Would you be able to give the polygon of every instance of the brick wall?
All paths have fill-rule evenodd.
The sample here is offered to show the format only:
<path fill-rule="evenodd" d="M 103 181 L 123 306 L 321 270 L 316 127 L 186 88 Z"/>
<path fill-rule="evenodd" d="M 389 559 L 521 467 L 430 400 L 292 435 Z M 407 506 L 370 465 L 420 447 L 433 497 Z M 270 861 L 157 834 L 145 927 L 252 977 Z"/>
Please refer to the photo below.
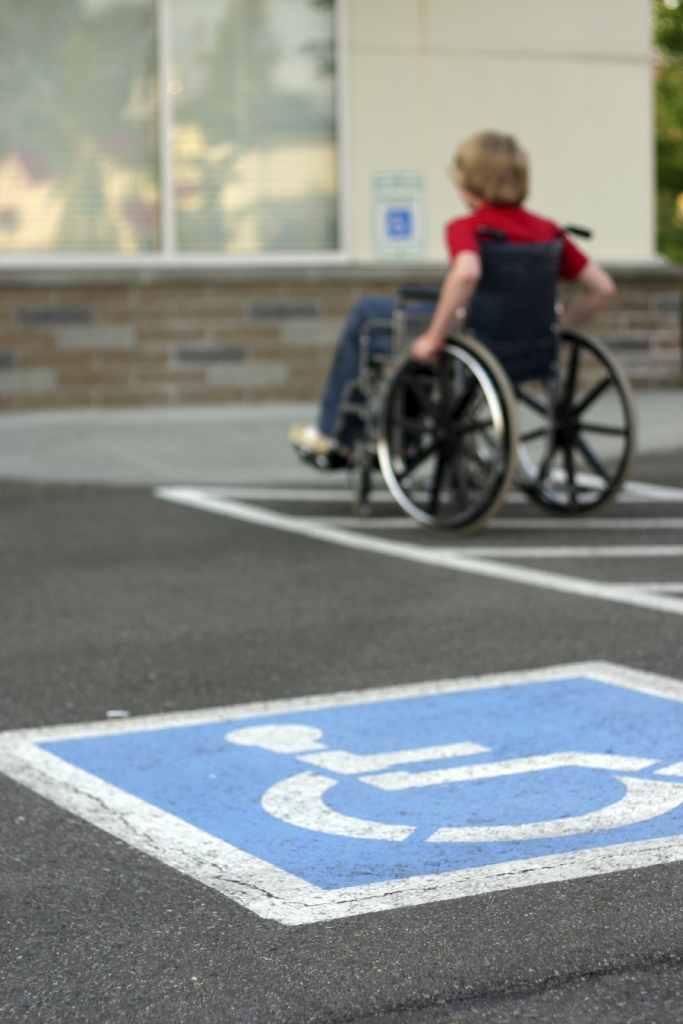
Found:
<path fill-rule="evenodd" d="M 640 272 L 634 269 L 610 268 L 618 286 L 617 298 L 597 314 L 587 330 L 602 338 L 618 358 L 635 386 L 680 386 L 683 381 L 681 337 L 681 285 L 683 281 L 683 268 L 665 267 Z"/>
<path fill-rule="evenodd" d="M 107 283 L 82 273 L 6 277 L 0 292 L 0 409 L 143 405 L 315 399 L 319 393 L 343 318 L 355 299 L 369 292 L 393 294 L 401 282 L 439 283 L 440 273 L 432 268 L 390 266 L 298 270 L 206 271 L 194 278 L 168 271 L 161 275 L 107 274 Z M 594 328 L 619 355 L 633 381 L 641 385 L 677 385 L 681 380 L 680 274 L 677 268 L 613 270 L 620 286 L 617 300 L 597 317 Z"/>

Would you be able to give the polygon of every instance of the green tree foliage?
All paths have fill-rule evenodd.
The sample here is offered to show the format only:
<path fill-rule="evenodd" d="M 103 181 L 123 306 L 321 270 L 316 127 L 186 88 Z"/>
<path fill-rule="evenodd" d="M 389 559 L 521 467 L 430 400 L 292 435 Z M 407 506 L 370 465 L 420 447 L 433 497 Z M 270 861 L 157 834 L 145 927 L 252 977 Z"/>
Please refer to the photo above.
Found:
<path fill-rule="evenodd" d="M 683 2 L 679 0 L 655 0 L 655 41 L 659 51 L 656 86 L 656 130 L 658 173 L 658 239 L 660 251 L 675 260 L 683 262 Z"/>

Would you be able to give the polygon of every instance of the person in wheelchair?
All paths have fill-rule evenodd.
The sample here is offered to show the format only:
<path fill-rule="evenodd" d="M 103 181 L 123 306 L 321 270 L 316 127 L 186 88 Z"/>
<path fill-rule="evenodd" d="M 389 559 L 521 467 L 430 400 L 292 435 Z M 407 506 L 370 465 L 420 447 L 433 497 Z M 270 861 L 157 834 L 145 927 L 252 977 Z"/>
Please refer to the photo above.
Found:
<path fill-rule="evenodd" d="M 428 327 L 411 344 L 412 359 L 428 365 L 437 362 L 456 317 L 463 319 L 468 306 L 475 302 L 482 277 L 482 245 L 488 241 L 527 245 L 557 243 L 560 276 L 577 284 L 575 298 L 561 316 L 561 326 L 572 329 L 581 325 L 616 293 L 612 278 L 580 250 L 556 223 L 525 210 L 522 204 L 527 195 L 529 170 L 526 155 L 514 137 L 494 132 L 481 132 L 465 140 L 457 149 L 451 169 L 452 179 L 471 214 L 448 222 L 445 233 L 451 264 L 435 305 L 417 307 L 419 312 L 432 314 Z M 318 422 L 313 425 L 294 425 L 288 436 L 298 455 L 320 468 L 334 468 L 348 464 L 353 457 L 354 439 L 363 426 L 356 416 L 339 416 L 341 403 L 359 372 L 361 337 L 368 321 L 390 321 L 399 300 L 374 294 L 357 301 L 344 326 L 320 403 Z M 375 353 L 391 352 L 392 335 L 386 326 L 370 330 L 370 352 Z"/>

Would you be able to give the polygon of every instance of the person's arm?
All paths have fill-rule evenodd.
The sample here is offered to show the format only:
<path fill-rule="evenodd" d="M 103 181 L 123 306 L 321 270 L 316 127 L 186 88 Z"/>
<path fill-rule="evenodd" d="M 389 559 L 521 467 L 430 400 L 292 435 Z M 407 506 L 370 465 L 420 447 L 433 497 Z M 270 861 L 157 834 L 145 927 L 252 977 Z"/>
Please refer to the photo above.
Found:
<path fill-rule="evenodd" d="M 576 328 L 589 319 L 591 315 L 607 303 L 616 294 L 616 287 L 610 275 L 594 263 L 589 262 L 580 272 L 575 279 L 578 287 L 578 291 L 572 302 L 561 317 L 561 325 L 568 328 Z"/>
<path fill-rule="evenodd" d="M 467 305 L 480 279 L 482 271 L 480 255 L 472 250 L 464 250 L 459 253 L 454 260 L 442 286 L 438 302 L 428 329 L 411 344 L 411 356 L 418 361 L 430 363 L 436 361 L 438 354 L 445 345 L 445 340 L 452 321 L 458 309 Z"/>

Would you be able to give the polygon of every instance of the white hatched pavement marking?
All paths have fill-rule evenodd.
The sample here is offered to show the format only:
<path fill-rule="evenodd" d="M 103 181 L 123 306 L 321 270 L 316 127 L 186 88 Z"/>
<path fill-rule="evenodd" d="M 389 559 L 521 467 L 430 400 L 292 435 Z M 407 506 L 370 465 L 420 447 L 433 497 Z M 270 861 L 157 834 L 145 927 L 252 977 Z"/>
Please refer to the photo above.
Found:
<path fill-rule="evenodd" d="M 617 497 L 617 501 L 622 501 L 626 503 L 673 502 L 683 502 L 683 488 L 632 481 L 627 481 L 623 486 L 621 493 Z"/>
<path fill-rule="evenodd" d="M 605 518 L 571 519 L 563 516 L 543 518 L 539 517 L 503 516 L 485 523 L 483 529 L 510 530 L 576 530 L 615 529 L 683 529 L 683 516 L 624 518 Z M 314 503 L 323 505 L 332 504 L 344 504 L 350 500 L 350 493 L 341 487 L 218 487 L 201 487 L 203 493 L 213 498 L 243 502 Z M 421 529 L 418 522 L 397 512 L 394 516 L 372 516 L 366 519 L 355 516 L 299 516 L 298 518 L 354 529 Z M 645 502 L 650 504 L 671 503 L 683 503 L 683 488 L 661 486 L 630 481 L 625 486 L 625 491 L 616 501 L 631 504 Z M 371 503 L 378 505 L 395 505 L 388 491 L 378 487 L 370 496 Z M 512 493 L 506 499 L 507 505 L 527 505 L 527 500 L 524 494 Z"/>
<path fill-rule="evenodd" d="M 452 548 L 446 550 L 464 551 L 472 557 L 494 558 L 501 557 L 535 559 L 639 558 L 683 557 L 683 545 L 603 545 L 601 546 L 499 546 Z"/>
<path fill-rule="evenodd" d="M 650 590 L 676 594 L 677 593 L 683 594 L 683 583 L 640 583 L 636 582 L 627 585 L 644 590 Z"/>
<path fill-rule="evenodd" d="M 521 584 L 557 592 L 602 600 L 683 616 L 683 600 L 618 584 L 608 584 L 471 556 L 452 549 L 429 547 L 344 530 L 310 519 L 299 518 L 234 501 L 215 498 L 200 488 L 164 487 L 154 490 L 155 495 L 164 500 L 246 522 L 334 544 L 350 549 L 380 554 L 418 563 Z"/>
<path fill-rule="evenodd" d="M 281 502 L 316 501 L 322 503 L 342 503 L 350 500 L 351 494 L 347 488 L 340 487 L 314 488 L 304 488 L 269 486 L 218 486 L 206 488 L 213 496 L 239 500 L 277 501 Z M 683 488 L 629 481 L 623 487 L 616 499 L 617 503 L 635 504 L 666 503 L 683 504 Z M 370 500 L 375 503 L 393 504 L 394 500 L 389 491 L 382 487 L 377 487 L 370 493 Z M 506 504 L 523 504 L 527 502 L 526 494 L 518 491 L 512 491 L 506 497 Z"/>
<path fill-rule="evenodd" d="M 683 517 L 615 518 L 599 518 L 571 519 L 563 517 L 523 517 L 501 516 L 486 523 L 482 530 L 549 532 L 619 530 L 633 531 L 646 530 L 683 530 Z M 421 529 L 417 522 L 409 518 L 397 515 L 393 517 L 376 517 L 368 518 L 315 516 L 316 521 L 336 526 L 361 530 L 417 530 Z"/>
<path fill-rule="evenodd" d="M 541 518 L 503 517 L 485 524 L 484 530 L 598 530 L 683 529 L 683 517 L 674 517 L 574 519 L 561 517 Z M 350 500 L 350 492 L 343 488 L 304 488 L 269 486 L 254 487 L 244 486 L 201 487 L 202 492 L 211 497 L 223 500 L 252 501 L 284 503 L 343 504 Z M 317 521 L 340 527 L 367 530 L 419 530 L 419 523 L 399 513 L 394 516 L 363 518 L 348 516 L 315 516 Z M 616 501 L 627 503 L 683 503 L 683 489 L 631 481 L 626 483 Z M 394 500 L 388 491 L 378 487 L 369 496 L 371 504 L 395 506 Z M 520 505 L 529 502 L 522 492 L 513 492 L 506 497 L 506 504 Z"/>

